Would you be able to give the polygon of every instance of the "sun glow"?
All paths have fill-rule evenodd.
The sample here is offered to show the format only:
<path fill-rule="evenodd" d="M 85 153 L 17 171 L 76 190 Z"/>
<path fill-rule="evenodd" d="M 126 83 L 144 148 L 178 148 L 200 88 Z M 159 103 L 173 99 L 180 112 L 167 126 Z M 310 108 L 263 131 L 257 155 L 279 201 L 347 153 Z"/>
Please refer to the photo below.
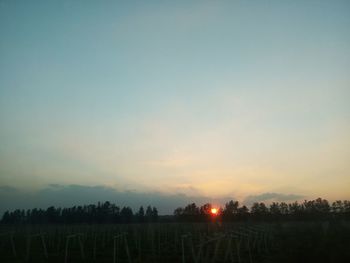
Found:
<path fill-rule="evenodd" d="M 213 215 L 217 215 L 218 211 L 216 208 L 212 208 L 211 211 L 211 212 Z"/>

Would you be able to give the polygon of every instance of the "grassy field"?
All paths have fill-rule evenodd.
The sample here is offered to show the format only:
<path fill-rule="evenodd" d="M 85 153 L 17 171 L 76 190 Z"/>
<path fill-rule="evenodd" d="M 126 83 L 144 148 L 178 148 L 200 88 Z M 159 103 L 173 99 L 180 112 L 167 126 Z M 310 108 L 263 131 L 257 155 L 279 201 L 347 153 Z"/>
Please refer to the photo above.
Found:
<path fill-rule="evenodd" d="M 279 262 L 350 262 L 350 222 L 342 221 L 335 222 L 294 222 L 272 223 L 167 223 L 116 225 L 62 225 L 0 226 L 0 262 L 134 262 L 181 262 Z"/>

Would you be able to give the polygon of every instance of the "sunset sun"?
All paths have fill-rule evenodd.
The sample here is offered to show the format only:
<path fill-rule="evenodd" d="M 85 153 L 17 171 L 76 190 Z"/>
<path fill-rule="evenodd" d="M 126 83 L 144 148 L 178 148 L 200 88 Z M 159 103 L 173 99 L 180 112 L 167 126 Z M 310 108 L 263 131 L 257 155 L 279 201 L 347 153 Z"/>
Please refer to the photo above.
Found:
<path fill-rule="evenodd" d="M 216 208 L 212 208 L 211 211 L 211 212 L 213 215 L 217 215 L 218 211 Z"/>

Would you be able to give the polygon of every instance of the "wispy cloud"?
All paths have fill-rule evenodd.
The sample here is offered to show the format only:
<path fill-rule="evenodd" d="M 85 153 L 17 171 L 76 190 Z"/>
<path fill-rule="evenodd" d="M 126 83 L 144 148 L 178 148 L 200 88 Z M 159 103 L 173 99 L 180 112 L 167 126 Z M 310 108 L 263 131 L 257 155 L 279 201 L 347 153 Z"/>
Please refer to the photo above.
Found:
<path fill-rule="evenodd" d="M 270 202 L 275 201 L 282 202 L 287 202 L 299 200 L 305 197 L 303 195 L 293 194 L 270 193 L 261 193 L 263 194 L 255 195 L 250 195 L 245 198 L 244 203 L 249 205 L 255 202 Z"/>

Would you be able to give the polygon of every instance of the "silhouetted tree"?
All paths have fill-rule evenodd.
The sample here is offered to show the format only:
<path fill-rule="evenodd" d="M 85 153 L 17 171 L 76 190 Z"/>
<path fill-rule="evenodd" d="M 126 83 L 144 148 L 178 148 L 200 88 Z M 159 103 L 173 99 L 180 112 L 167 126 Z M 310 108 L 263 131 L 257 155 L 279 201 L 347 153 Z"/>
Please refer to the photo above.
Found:
<path fill-rule="evenodd" d="M 243 206 L 238 208 L 237 214 L 237 218 L 240 220 L 246 220 L 249 216 L 249 211 L 248 206 L 247 208 L 244 204 Z"/>
<path fill-rule="evenodd" d="M 323 218 L 329 214 L 330 210 L 330 206 L 327 200 L 319 198 L 318 198 L 315 200 L 307 201 L 306 199 L 303 204 L 305 216 L 310 219 L 316 217 Z"/>
<path fill-rule="evenodd" d="M 11 218 L 10 213 L 9 211 L 5 211 L 5 213 L 3 215 L 1 222 L 5 224 L 6 224 L 15 223 L 13 222 L 12 222 Z"/>
<path fill-rule="evenodd" d="M 206 221 L 210 219 L 211 215 L 211 213 L 212 205 L 209 203 L 207 203 L 203 205 L 199 208 L 200 220 Z"/>
<path fill-rule="evenodd" d="M 158 221 L 158 211 L 155 206 L 154 208 L 153 206 L 152 211 L 152 222 L 154 222 Z"/>
<path fill-rule="evenodd" d="M 146 218 L 147 222 L 152 222 L 153 213 L 152 208 L 150 205 L 148 207 L 147 205 L 146 212 Z"/>
<path fill-rule="evenodd" d="M 343 209 L 344 213 L 348 215 L 349 217 L 350 215 L 350 201 L 346 200 L 344 201 L 343 202 Z"/>
<path fill-rule="evenodd" d="M 135 216 L 136 216 L 136 218 L 139 223 L 143 223 L 145 219 L 145 212 L 143 206 L 141 206 Z"/>
<path fill-rule="evenodd" d="M 196 205 L 195 203 L 191 203 L 184 208 L 183 215 L 186 221 L 195 221 L 199 220 L 199 209 Z"/>
<path fill-rule="evenodd" d="M 255 219 L 263 219 L 267 216 L 269 211 L 265 204 L 261 202 L 259 203 L 258 204 L 257 202 L 253 204 L 251 208 L 251 213 Z"/>
<path fill-rule="evenodd" d="M 300 205 L 296 200 L 296 202 L 289 204 L 288 205 L 289 212 L 292 218 L 295 219 L 301 219 L 303 215 L 304 211 L 304 209 L 303 205 Z"/>
<path fill-rule="evenodd" d="M 121 210 L 120 215 L 121 219 L 121 223 L 130 223 L 132 222 L 133 214 L 132 209 L 129 207 L 123 207 Z"/>
<path fill-rule="evenodd" d="M 340 200 L 336 200 L 336 201 L 332 203 L 331 211 L 335 213 L 343 213 L 344 211 L 344 206 L 342 201 Z"/>
<path fill-rule="evenodd" d="M 269 208 L 270 214 L 273 219 L 278 219 L 280 218 L 282 213 L 281 214 L 280 204 L 275 202 L 273 202 L 270 206 Z"/>
<path fill-rule="evenodd" d="M 239 205 L 239 203 L 240 202 L 231 200 L 227 203 L 226 203 L 222 213 L 222 216 L 224 220 L 232 220 L 238 217 Z"/>
<path fill-rule="evenodd" d="M 184 209 L 180 207 L 179 207 L 175 209 L 173 214 L 174 214 L 176 220 L 181 221 L 183 218 Z"/>

